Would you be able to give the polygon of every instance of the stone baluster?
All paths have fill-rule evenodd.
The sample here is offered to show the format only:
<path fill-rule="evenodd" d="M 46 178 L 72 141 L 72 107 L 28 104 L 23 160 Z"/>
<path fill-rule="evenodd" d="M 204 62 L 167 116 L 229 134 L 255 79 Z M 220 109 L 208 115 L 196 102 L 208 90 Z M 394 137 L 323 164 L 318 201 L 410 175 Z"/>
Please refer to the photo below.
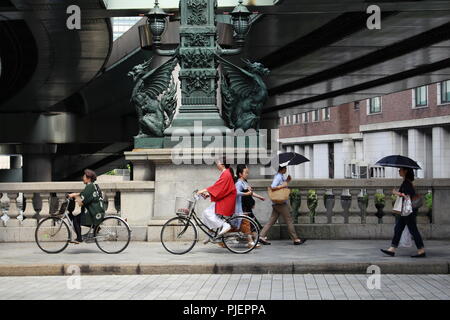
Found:
<path fill-rule="evenodd" d="M 343 213 L 342 214 L 344 219 L 344 223 L 346 223 L 346 225 L 349 221 L 351 200 L 350 198 L 351 196 L 348 190 L 349 189 L 344 189 L 342 194 L 341 197 L 341 204 L 343 209 Z"/>
<path fill-rule="evenodd" d="M 56 208 L 57 206 L 57 209 L 55 213 L 56 214 L 58 214 L 60 209 L 62 205 L 66 200 L 66 193 L 56 193 L 57 203 Z"/>
<path fill-rule="evenodd" d="M 359 189 L 350 189 L 351 201 L 349 210 L 350 214 L 349 218 L 348 223 L 358 224 L 362 224 L 361 211 L 358 205 L 358 196 L 361 192 L 361 190 Z"/>
<path fill-rule="evenodd" d="M 325 204 L 326 208 L 327 212 L 326 210 L 327 223 L 330 224 L 332 223 L 333 211 L 333 210 L 335 203 L 335 199 L 331 190 L 330 189 L 328 193 L 327 191 L 327 196 L 328 196 Z"/>
<path fill-rule="evenodd" d="M 317 204 L 315 222 L 316 223 L 322 224 L 327 223 L 326 211 L 325 202 L 324 204 L 326 190 L 324 189 L 317 189 L 316 191 L 318 204 L 317 202 Z"/>
<path fill-rule="evenodd" d="M 8 215 L 10 219 L 8 220 L 7 225 L 8 226 L 16 227 L 20 225 L 20 221 L 16 218 L 20 215 L 19 209 L 17 203 L 17 199 L 19 195 L 18 193 L 8 193 L 7 196 L 9 200 L 9 206 Z"/>
<path fill-rule="evenodd" d="M 42 207 L 40 212 L 39 213 L 39 218 L 42 219 L 46 218 L 50 216 L 50 193 L 46 192 L 40 194 L 42 201 Z"/>
<path fill-rule="evenodd" d="M 379 219 L 374 215 L 377 213 L 377 209 L 375 206 L 375 196 L 376 190 L 374 189 L 367 189 L 368 201 L 368 206 L 366 212 L 366 223 L 371 224 L 377 224 L 379 223 Z"/>
<path fill-rule="evenodd" d="M 387 188 L 389 189 L 383 189 L 383 193 L 385 197 L 385 201 L 384 212 L 385 214 L 382 219 L 384 225 L 385 224 L 391 224 L 395 223 L 395 216 L 393 216 L 392 211 L 393 207 L 392 200 L 391 195 L 392 197 L 392 188 Z"/>
<path fill-rule="evenodd" d="M 35 218 L 36 212 L 34 209 L 33 202 L 33 198 L 34 194 L 32 193 L 24 193 L 24 195 L 25 201 L 24 199 L 25 205 L 24 216 L 25 220 L 23 222 L 23 226 L 29 227 L 33 227 L 37 226 L 37 221 Z"/>
<path fill-rule="evenodd" d="M 343 214 L 342 199 L 342 189 L 333 189 L 332 191 L 335 199 L 334 203 L 335 203 L 333 210 L 334 213 L 332 217 L 332 223 L 337 224 L 339 224 L 344 223 L 344 219 L 342 215 Z"/>
<path fill-rule="evenodd" d="M 106 193 L 105 191 L 107 203 L 106 215 L 117 215 L 117 211 L 115 207 L 114 199 L 115 195 L 115 191 L 109 190 Z"/>
<path fill-rule="evenodd" d="M 309 224 L 310 222 L 309 209 L 307 203 L 307 197 L 308 191 L 306 190 L 300 190 L 301 201 L 300 204 L 298 220 L 298 223 L 303 224 Z"/>

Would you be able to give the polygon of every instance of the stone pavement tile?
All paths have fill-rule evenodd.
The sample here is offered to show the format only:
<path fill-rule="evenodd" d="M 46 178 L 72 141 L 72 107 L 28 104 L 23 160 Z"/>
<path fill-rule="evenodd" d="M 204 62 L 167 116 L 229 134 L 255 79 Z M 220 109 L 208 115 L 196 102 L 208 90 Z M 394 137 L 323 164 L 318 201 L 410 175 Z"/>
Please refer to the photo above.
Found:
<path fill-rule="evenodd" d="M 257 299 L 260 300 L 270 300 L 271 298 L 272 279 L 272 275 L 270 274 L 263 274 L 262 277 Z"/>
<path fill-rule="evenodd" d="M 173 300 L 181 300 L 186 293 L 188 293 L 189 290 L 194 284 L 199 275 L 197 274 L 191 274 L 189 275 L 182 275 L 180 282 L 182 282 L 182 283 L 175 292 L 172 293 L 168 298 L 168 299 Z"/>
<path fill-rule="evenodd" d="M 295 288 L 294 279 L 292 274 L 283 274 L 283 300 L 296 300 Z"/>
<path fill-rule="evenodd" d="M 411 280 L 412 276 L 413 275 L 389 275 L 390 279 L 396 279 L 397 281 L 398 286 L 404 290 L 413 300 L 421 300 L 425 299 L 425 297 L 421 295 L 418 289 L 420 289 L 419 288 L 415 282 Z"/>
<path fill-rule="evenodd" d="M 371 275 L 367 274 L 368 275 L 357 274 L 359 275 L 354 275 L 354 276 L 358 281 L 362 287 L 366 288 L 368 293 L 371 297 L 371 299 L 378 300 L 386 300 L 386 298 L 383 294 L 382 289 L 382 283 L 380 283 L 380 288 L 374 288 L 370 289 L 367 284 L 368 278 Z"/>
<path fill-rule="evenodd" d="M 271 296 L 270 300 L 282 300 L 283 298 L 283 278 L 281 274 L 274 274 L 272 277 Z"/>
<path fill-rule="evenodd" d="M 223 291 L 231 275 L 227 274 L 224 275 L 220 275 L 219 279 L 211 291 L 206 299 L 209 300 L 218 300 Z"/>
<path fill-rule="evenodd" d="M 245 297 L 245 299 L 252 300 L 257 300 L 260 288 L 261 283 L 262 275 L 258 274 L 252 274 L 251 277 L 250 281 Z"/>
<path fill-rule="evenodd" d="M 325 280 L 326 280 L 331 292 L 336 300 L 348 300 L 347 296 L 345 294 L 340 286 L 339 282 L 337 280 L 333 274 L 325 274 L 324 276 Z"/>
<path fill-rule="evenodd" d="M 157 295 L 154 299 L 157 300 L 161 300 L 168 299 L 169 296 L 174 293 L 179 286 L 183 283 L 183 275 L 171 275 L 167 281 L 169 283 L 167 287 Z"/>
<path fill-rule="evenodd" d="M 145 283 L 151 282 L 151 276 L 149 275 L 138 275 L 140 276 L 129 275 L 128 280 L 122 287 L 119 291 L 112 295 L 111 294 L 111 299 L 114 300 L 123 300 L 125 296 L 129 296 L 134 293 L 137 286 L 140 282 Z"/>
<path fill-rule="evenodd" d="M 148 292 L 151 291 L 154 286 L 156 286 L 157 281 L 163 276 L 161 275 L 146 275 L 141 278 L 138 275 L 137 279 L 141 279 L 141 281 L 139 281 L 130 285 L 125 292 L 118 297 L 122 300 L 127 300 L 138 299 L 143 295 Z"/>
<path fill-rule="evenodd" d="M 195 296 L 197 296 L 200 290 L 209 278 L 209 275 L 205 274 L 199 274 L 198 277 L 193 280 L 193 284 L 186 292 L 184 296 L 183 294 L 182 300 L 190 300 L 194 299 Z"/>
<path fill-rule="evenodd" d="M 315 274 L 314 277 L 319 289 L 320 294 L 322 298 L 322 300 L 334 300 L 335 298 L 332 292 L 324 275 L 320 274 Z"/>
<path fill-rule="evenodd" d="M 210 274 L 208 277 L 207 281 L 205 282 L 198 292 L 197 296 L 194 297 L 195 300 L 204 300 L 208 297 L 209 293 L 215 285 L 219 279 L 220 277 L 220 275 L 216 274 Z"/>
<path fill-rule="evenodd" d="M 295 292 L 297 301 L 298 300 L 308 300 L 309 298 L 308 292 L 306 286 L 304 275 L 298 274 L 294 274 L 293 276 L 294 280 Z"/>
<path fill-rule="evenodd" d="M 348 275 L 345 275 L 348 281 L 352 286 L 355 291 L 362 300 L 372 300 L 372 297 L 370 293 L 369 294 L 369 290 L 366 285 L 367 284 L 362 285 L 356 276 L 347 274 Z"/>
<path fill-rule="evenodd" d="M 123 289 L 129 283 L 130 279 L 128 276 L 124 278 L 120 276 L 116 277 L 118 278 L 113 278 L 112 283 L 113 281 L 113 285 L 109 286 L 102 292 L 99 295 L 96 299 L 106 299 L 110 297 L 113 297 L 120 293 Z M 100 284 L 101 286 L 106 285 L 107 279 L 105 276 L 101 276 L 100 279 Z M 86 277 L 81 278 L 85 281 L 90 278 Z"/>
<path fill-rule="evenodd" d="M 247 291 L 251 282 L 251 274 L 242 274 L 238 284 L 234 293 L 231 299 L 234 300 L 244 300 L 247 293 Z"/>
<path fill-rule="evenodd" d="M 92 284 L 96 283 L 97 284 L 93 290 L 86 294 L 84 294 L 79 298 L 83 300 L 100 299 L 103 292 L 104 292 L 108 289 L 116 285 L 116 281 L 120 276 L 116 275 L 112 275 L 109 280 L 110 281 L 104 282 L 103 283 L 103 279 L 108 279 L 106 278 L 96 277 L 88 280 Z"/>
<path fill-rule="evenodd" d="M 431 285 L 426 281 L 417 275 L 414 275 L 416 276 L 412 278 L 414 282 L 418 284 L 422 289 L 421 294 L 425 296 L 428 300 L 440 300 L 439 293 L 438 294 L 436 288 Z"/>
<path fill-rule="evenodd" d="M 428 283 L 436 289 L 433 293 L 439 297 L 439 299 L 447 300 L 450 298 L 449 293 L 449 287 L 447 286 L 443 286 L 440 282 L 433 279 L 429 277 L 426 277 L 422 275 L 418 275 L 419 277 Z"/>
<path fill-rule="evenodd" d="M 152 284 L 151 286 L 148 286 L 136 292 L 136 294 L 130 299 L 135 300 L 151 300 L 155 299 L 155 297 L 165 290 L 170 284 L 169 280 L 170 276 L 171 275 L 162 275 L 156 279 L 155 280 Z"/>
<path fill-rule="evenodd" d="M 231 300 L 238 285 L 240 280 L 241 276 L 240 274 L 232 274 L 223 290 L 221 295 L 219 296 L 219 300 Z"/>
<path fill-rule="evenodd" d="M 360 298 L 359 296 L 348 281 L 345 276 L 346 275 L 338 274 L 336 276 L 335 274 L 337 281 L 338 281 L 341 288 L 342 289 L 349 300 L 360 300 Z"/>

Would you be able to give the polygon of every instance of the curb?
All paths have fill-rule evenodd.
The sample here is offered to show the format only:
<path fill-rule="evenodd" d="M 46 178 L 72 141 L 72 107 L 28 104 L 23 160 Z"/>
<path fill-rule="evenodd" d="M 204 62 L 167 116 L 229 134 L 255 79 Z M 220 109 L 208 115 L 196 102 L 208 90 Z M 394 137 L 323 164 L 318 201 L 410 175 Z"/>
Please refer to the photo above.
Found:
<path fill-rule="evenodd" d="M 450 266 L 450 261 L 444 262 L 423 262 L 419 263 L 397 262 L 385 262 L 343 263 L 297 263 L 223 264 L 216 264 L 200 265 L 196 264 L 184 265 L 138 264 L 76 264 L 22 265 L 0 265 L 0 276 L 54 276 L 73 275 L 72 266 L 79 266 L 82 275 L 145 275 L 168 274 L 367 274 L 367 268 L 372 265 L 379 266 L 382 274 L 449 274 Z"/>

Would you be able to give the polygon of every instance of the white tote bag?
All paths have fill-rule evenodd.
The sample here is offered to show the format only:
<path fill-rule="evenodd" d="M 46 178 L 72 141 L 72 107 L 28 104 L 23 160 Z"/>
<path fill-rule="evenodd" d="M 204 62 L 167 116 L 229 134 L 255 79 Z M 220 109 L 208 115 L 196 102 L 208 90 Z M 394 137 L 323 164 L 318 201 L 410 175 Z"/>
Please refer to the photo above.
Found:
<path fill-rule="evenodd" d="M 409 196 L 406 196 L 403 201 L 403 206 L 401 215 L 404 216 L 408 216 L 412 213 L 413 209 L 412 208 L 412 204 L 411 200 Z"/>
<path fill-rule="evenodd" d="M 413 239 L 411 234 L 407 226 L 406 225 L 402 233 L 399 244 L 399 247 L 412 247 L 413 243 Z"/>
<path fill-rule="evenodd" d="M 394 204 L 393 209 L 392 208 L 393 213 L 397 214 L 401 214 L 402 213 L 403 201 L 403 197 L 398 196 Z"/>

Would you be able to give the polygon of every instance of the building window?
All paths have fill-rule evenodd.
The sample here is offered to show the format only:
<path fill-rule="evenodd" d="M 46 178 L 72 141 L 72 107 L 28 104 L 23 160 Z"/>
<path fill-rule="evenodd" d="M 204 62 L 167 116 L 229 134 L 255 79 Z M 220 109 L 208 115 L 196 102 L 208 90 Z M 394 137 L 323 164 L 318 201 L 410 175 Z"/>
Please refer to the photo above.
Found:
<path fill-rule="evenodd" d="M 428 104 L 428 96 L 427 98 L 428 93 L 427 86 L 423 86 L 414 89 L 413 98 L 413 107 L 415 108 L 426 107 Z"/>
<path fill-rule="evenodd" d="M 292 117 L 294 117 L 294 123 L 296 124 L 300 123 L 300 115 L 298 114 L 296 114 Z"/>
<path fill-rule="evenodd" d="M 450 80 L 448 80 L 440 83 L 440 104 L 450 103 Z"/>
<path fill-rule="evenodd" d="M 319 121 L 319 110 L 317 109 L 313 111 L 312 112 L 312 121 L 315 122 Z"/>
<path fill-rule="evenodd" d="M 375 97 L 368 100 L 369 108 L 369 114 L 374 114 L 381 113 L 381 97 Z"/>
<path fill-rule="evenodd" d="M 354 110 L 359 110 L 360 108 L 360 103 L 361 102 L 357 101 L 355 102 L 354 103 Z"/>
<path fill-rule="evenodd" d="M 308 117 L 308 113 L 306 112 L 304 113 L 303 114 L 303 123 L 308 123 L 309 121 Z"/>
<path fill-rule="evenodd" d="M 330 120 L 330 108 L 328 107 L 323 109 L 322 110 L 322 114 L 323 112 L 322 116 L 323 120 Z"/>

